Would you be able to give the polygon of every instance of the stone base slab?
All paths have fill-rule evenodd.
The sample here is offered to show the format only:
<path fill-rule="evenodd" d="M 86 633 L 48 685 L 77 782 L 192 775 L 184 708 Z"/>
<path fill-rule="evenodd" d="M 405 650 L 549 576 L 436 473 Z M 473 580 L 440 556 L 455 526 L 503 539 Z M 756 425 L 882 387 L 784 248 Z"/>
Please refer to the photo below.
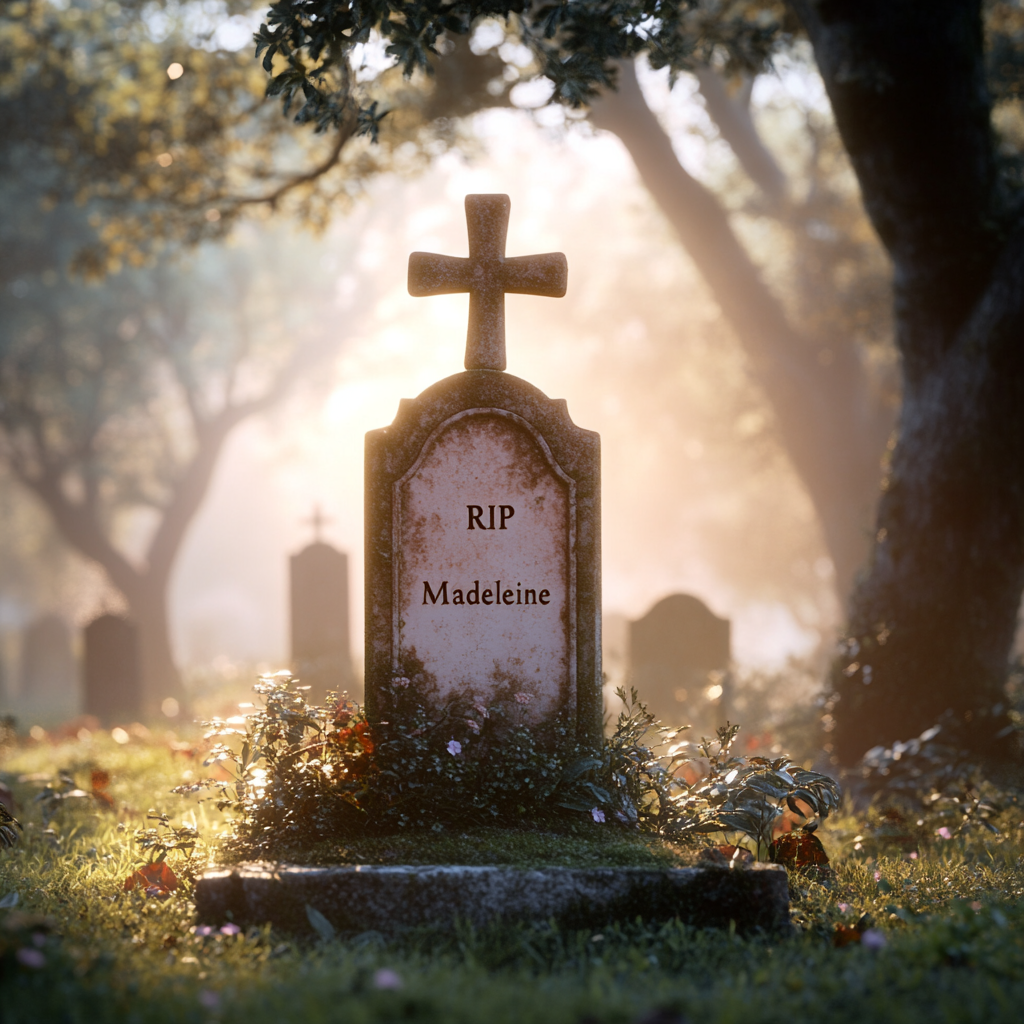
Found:
<path fill-rule="evenodd" d="M 393 932 L 410 927 L 450 924 L 460 919 L 481 927 L 496 919 L 553 920 L 567 928 L 599 928 L 617 920 L 665 920 L 677 917 L 697 927 L 729 927 L 732 921 L 740 932 L 786 928 L 789 922 L 788 876 L 783 866 L 758 864 L 748 868 L 697 867 L 660 870 L 637 868 L 547 868 L 531 870 L 482 866 L 345 866 L 315 867 L 253 863 L 206 873 L 196 884 L 196 905 L 200 922 L 219 925 L 230 919 L 242 927 L 267 923 L 294 934 L 313 934 L 306 908 L 315 908 L 340 932 Z"/>

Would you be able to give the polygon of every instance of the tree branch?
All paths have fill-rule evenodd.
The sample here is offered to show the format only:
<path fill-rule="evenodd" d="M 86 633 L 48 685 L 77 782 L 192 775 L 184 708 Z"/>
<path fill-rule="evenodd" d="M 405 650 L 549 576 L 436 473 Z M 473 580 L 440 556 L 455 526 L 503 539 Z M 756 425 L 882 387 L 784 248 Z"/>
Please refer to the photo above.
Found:
<path fill-rule="evenodd" d="M 786 177 L 759 135 L 748 104 L 738 102 L 730 95 L 725 81 L 719 73 L 708 67 L 695 72 L 708 114 L 716 124 L 723 138 L 729 145 L 747 174 L 772 204 L 779 205 L 785 201 L 787 190 Z"/>

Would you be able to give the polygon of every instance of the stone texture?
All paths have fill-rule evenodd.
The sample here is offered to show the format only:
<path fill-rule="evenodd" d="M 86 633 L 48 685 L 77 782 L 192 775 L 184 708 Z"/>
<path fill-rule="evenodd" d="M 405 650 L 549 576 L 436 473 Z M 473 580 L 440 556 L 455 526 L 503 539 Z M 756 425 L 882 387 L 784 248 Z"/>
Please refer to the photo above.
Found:
<path fill-rule="evenodd" d="M 307 905 L 322 913 L 339 932 L 391 932 L 410 927 L 451 924 L 459 918 L 480 927 L 494 920 L 555 920 L 567 928 L 600 928 L 616 920 L 666 920 L 676 917 L 697 927 L 728 927 L 732 920 L 740 932 L 786 928 L 789 922 L 788 879 L 784 867 L 762 864 L 746 869 L 706 867 L 659 870 L 614 868 L 579 869 L 555 868 L 528 870 L 503 867 L 427 866 L 355 866 L 309 867 L 252 864 L 206 873 L 196 885 L 196 904 L 199 921 L 215 925 L 231 919 L 242 927 L 267 923 L 294 934 L 313 934 L 306 912 Z"/>
<path fill-rule="evenodd" d="M 455 692 L 483 701 L 522 692 L 533 698 L 527 706 L 535 721 L 562 718 L 585 742 L 596 742 L 601 733 L 599 436 L 571 423 L 564 400 L 552 400 L 527 382 L 495 370 L 470 370 L 437 383 L 414 400 L 403 400 L 393 425 L 366 436 L 366 704 L 372 720 L 386 708 L 387 688 L 395 677 L 409 677 L 425 701 L 441 702 Z"/>
<path fill-rule="evenodd" d="M 418 297 L 469 292 L 470 298 L 465 366 L 467 370 L 486 369 L 502 371 L 506 368 L 504 304 L 505 293 L 527 294 L 552 297 L 564 296 L 567 286 L 567 260 L 562 252 L 510 258 L 504 255 L 511 203 L 507 195 L 466 195 L 465 204 L 469 242 L 469 259 L 419 252 L 410 254 L 408 280 L 409 294 Z"/>

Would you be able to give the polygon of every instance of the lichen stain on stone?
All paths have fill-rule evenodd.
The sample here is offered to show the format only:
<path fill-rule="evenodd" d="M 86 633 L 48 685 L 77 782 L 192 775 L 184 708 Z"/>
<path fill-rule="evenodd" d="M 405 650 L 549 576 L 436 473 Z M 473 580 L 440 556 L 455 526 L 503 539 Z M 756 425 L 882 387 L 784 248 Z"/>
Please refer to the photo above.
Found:
<path fill-rule="evenodd" d="M 486 690 L 500 682 L 488 668 L 501 664 L 522 666 L 514 673 L 502 670 L 503 682 L 514 674 L 524 686 L 543 679 L 546 692 L 537 692 L 534 718 L 564 710 L 574 690 L 571 674 L 572 582 L 570 560 L 573 513 L 570 482 L 558 474 L 532 433 L 513 418 L 489 410 L 455 418 L 432 436 L 400 487 L 395 535 L 401 555 L 397 584 L 400 625 L 399 656 L 409 646 L 425 653 L 424 662 L 439 682 L 442 695 L 467 688 L 486 701 Z M 502 524 L 502 507 L 515 510 Z M 476 521 L 469 520 L 470 509 L 480 510 Z"/>

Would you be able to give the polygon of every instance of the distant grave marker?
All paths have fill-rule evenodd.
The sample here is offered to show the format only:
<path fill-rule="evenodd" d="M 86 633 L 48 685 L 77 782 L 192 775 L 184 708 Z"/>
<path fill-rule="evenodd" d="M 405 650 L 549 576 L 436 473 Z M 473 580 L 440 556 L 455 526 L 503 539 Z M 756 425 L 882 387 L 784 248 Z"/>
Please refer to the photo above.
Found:
<path fill-rule="evenodd" d="M 105 726 L 137 720 L 141 711 L 141 676 L 137 627 L 127 619 L 111 614 L 104 614 L 91 622 L 84 630 L 84 713 L 96 716 Z"/>
<path fill-rule="evenodd" d="M 317 507 L 310 521 L 314 531 L 314 541 L 290 559 L 290 588 L 292 669 L 302 685 L 310 686 L 309 699 L 320 702 L 328 690 L 339 692 L 351 690 L 354 682 L 350 648 L 348 556 L 321 539 L 321 530 L 327 521 Z"/>
<path fill-rule="evenodd" d="M 73 715 L 78 711 L 78 671 L 72 647 L 72 638 L 70 628 L 64 619 L 54 614 L 47 614 L 35 620 L 25 629 L 22 639 L 20 695 L 21 701 L 35 709 L 50 711 L 59 715 Z"/>
<path fill-rule="evenodd" d="M 731 626 L 729 620 L 717 618 L 699 598 L 684 594 L 673 594 L 659 601 L 641 618 L 630 624 L 629 651 L 630 679 L 648 708 L 667 725 L 676 726 L 692 722 L 695 728 L 691 739 L 699 739 L 701 729 L 707 732 L 724 723 L 721 713 L 727 682 L 725 675 L 731 661 Z M 713 696 L 715 686 L 720 687 L 717 696 Z"/>
<path fill-rule="evenodd" d="M 436 706 L 457 695 L 483 702 L 517 702 L 524 719 L 543 729 L 558 721 L 589 742 L 601 732 L 599 436 L 572 424 L 564 400 L 551 400 L 529 383 L 505 373 L 504 293 L 559 296 L 565 293 L 567 272 L 563 254 L 508 258 L 504 254 L 510 204 L 507 195 L 466 196 L 470 258 L 413 253 L 409 262 L 409 291 L 415 297 L 469 291 L 470 302 L 465 371 L 438 382 L 414 400 L 403 400 L 393 425 L 366 435 L 366 698 L 371 717 L 382 717 L 396 681 L 414 687 L 425 704 Z"/>

